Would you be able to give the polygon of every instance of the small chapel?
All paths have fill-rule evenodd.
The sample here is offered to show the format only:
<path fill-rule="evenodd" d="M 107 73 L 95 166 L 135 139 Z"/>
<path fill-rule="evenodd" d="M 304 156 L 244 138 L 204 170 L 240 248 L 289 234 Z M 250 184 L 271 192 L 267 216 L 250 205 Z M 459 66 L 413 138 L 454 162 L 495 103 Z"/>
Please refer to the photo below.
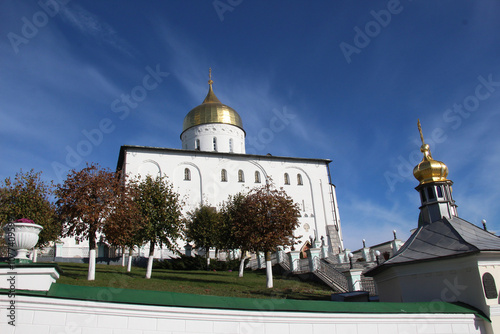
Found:
<path fill-rule="evenodd" d="M 442 301 L 469 305 L 483 313 L 491 322 L 486 322 L 486 333 L 500 333 L 500 301 L 497 284 L 500 280 L 500 238 L 486 229 L 485 221 L 482 228 L 458 217 L 457 206 L 452 195 L 452 181 L 448 179 L 448 167 L 442 162 L 433 159 L 429 145 L 425 143 L 419 121 L 418 126 L 422 143 L 423 160 L 414 168 L 413 173 L 419 183 L 415 189 L 419 194 L 421 202 L 418 226 L 399 251 L 382 264 L 364 274 L 373 277 L 377 286 L 380 302 L 429 302 Z"/>

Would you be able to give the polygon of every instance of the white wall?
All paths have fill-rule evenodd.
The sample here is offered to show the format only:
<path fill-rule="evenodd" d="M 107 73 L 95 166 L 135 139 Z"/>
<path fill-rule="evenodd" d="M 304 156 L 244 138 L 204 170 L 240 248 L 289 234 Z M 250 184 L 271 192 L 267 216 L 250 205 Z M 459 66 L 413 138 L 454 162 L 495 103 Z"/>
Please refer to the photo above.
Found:
<path fill-rule="evenodd" d="M 8 301 L 5 295 L 0 295 L 0 334 L 115 334 L 200 333 L 239 333 L 246 334 L 261 333 L 284 334 L 346 334 L 438 333 L 443 334 L 462 333 L 485 333 L 484 321 L 471 314 L 370 314 L 298 312 L 248 311 L 189 308 L 151 306 L 36 297 L 16 296 L 16 327 L 11 326 L 6 323 L 6 309 Z M 270 308 L 265 300 L 255 300 L 265 309 Z"/>
<path fill-rule="evenodd" d="M 327 225 L 338 225 L 340 230 L 340 221 L 338 217 L 338 210 L 334 202 L 335 190 L 330 184 L 328 172 L 327 160 L 300 159 L 234 154 L 223 154 L 166 149 L 155 149 L 136 147 L 126 147 L 124 172 L 131 177 L 138 175 L 167 175 L 186 203 L 184 212 L 193 210 L 202 203 L 218 206 L 231 195 L 265 184 L 266 178 L 270 177 L 277 188 L 282 187 L 300 207 L 301 213 L 300 226 L 296 231 L 296 236 L 302 236 L 301 243 L 305 242 L 310 236 L 327 237 Z M 227 182 L 221 182 L 221 169 L 227 170 Z M 184 171 L 188 167 L 190 171 L 191 181 L 184 180 Z M 238 182 L 238 170 L 244 171 L 244 182 Z M 255 171 L 260 173 L 261 183 L 255 183 Z M 285 172 L 289 174 L 290 184 L 285 184 L 284 177 Z M 302 176 L 302 185 L 297 185 L 297 173 Z M 339 245 L 333 245 L 332 250 L 337 251 Z"/>

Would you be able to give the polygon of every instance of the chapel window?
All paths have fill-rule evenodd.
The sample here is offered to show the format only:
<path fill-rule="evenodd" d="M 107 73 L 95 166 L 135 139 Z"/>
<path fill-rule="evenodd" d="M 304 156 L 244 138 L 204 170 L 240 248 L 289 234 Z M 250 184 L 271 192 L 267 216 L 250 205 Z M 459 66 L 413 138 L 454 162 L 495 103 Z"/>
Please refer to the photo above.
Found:
<path fill-rule="evenodd" d="M 242 170 L 239 170 L 238 173 L 238 182 L 244 182 L 244 174 Z"/>
<path fill-rule="evenodd" d="M 427 192 L 429 200 L 434 199 L 435 197 L 434 190 L 433 192 L 433 187 L 428 187 L 427 190 Z"/>
<path fill-rule="evenodd" d="M 494 278 L 491 274 L 487 272 L 487 273 L 483 274 L 482 278 L 485 295 L 487 299 L 495 299 L 499 296 L 498 295 Z"/>
<path fill-rule="evenodd" d="M 260 174 L 260 172 L 259 171 L 255 171 L 255 183 L 261 183 Z"/>
<path fill-rule="evenodd" d="M 443 197 L 442 186 L 440 186 L 440 185 L 436 187 L 437 192 L 437 196 L 440 198 L 442 198 Z"/>
<path fill-rule="evenodd" d="M 297 174 L 297 184 L 299 185 L 303 185 L 302 175 L 301 174 Z"/>
<path fill-rule="evenodd" d="M 217 151 L 217 138 L 215 137 L 213 137 L 213 151 Z"/>
<path fill-rule="evenodd" d="M 221 182 L 227 182 L 227 171 L 224 169 L 222 169 L 221 172 Z"/>
<path fill-rule="evenodd" d="M 191 175 L 190 170 L 189 168 L 185 168 L 184 173 L 184 180 L 188 181 L 191 180 Z"/>
<path fill-rule="evenodd" d="M 285 185 L 289 185 L 290 183 L 289 177 L 288 173 L 285 173 L 284 176 L 284 183 Z"/>
<path fill-rule="evenodd" d="M 200 139 L 196 139 L 195 142 L 195 150 L 200 150 Z"/>
<path fill-rule="evenodd" d="M 420 192 L 421 198 L 421 202 L 424 203 L 426 201 L 425 194 L 424 190 L 422 189 Z"/>

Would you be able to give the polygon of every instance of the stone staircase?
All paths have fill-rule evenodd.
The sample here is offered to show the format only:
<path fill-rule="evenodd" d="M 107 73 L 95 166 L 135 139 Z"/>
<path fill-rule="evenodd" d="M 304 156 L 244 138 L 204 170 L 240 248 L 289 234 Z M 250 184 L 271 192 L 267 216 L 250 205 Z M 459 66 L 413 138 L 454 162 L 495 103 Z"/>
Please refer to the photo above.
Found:
<path fill-rule="evenodd" d="M 281 251 L 272 254 L 272 265 L 278 265 L 288 274 L 295 274 L 312 273 L 327 285 L 334 291 L 339 293 L 352 291 L 353 287 L 348 285 L 350 285 L 345 273 L 351 269 L 350 263 L 339 263 L 335 256 L 329 256 L 325 258 L 315 257 L 311 262 L 311 259 L 295 259 L 293 263 L 290 260 L 288 254 Z M 360 284 L 363 291 L 368 291 L 371 296 L 377 295 L 376 288 L 372 278 L 361 275 L 360 282 L 355 282 Z M 265 268 L 265 261 L 256 257 L 250 260 L 246 267 L 253 270 Z M 375 262 L 356 262 L 352 264 L 354 269 L 361 269 L 363 272 L 375 266 Z"/>

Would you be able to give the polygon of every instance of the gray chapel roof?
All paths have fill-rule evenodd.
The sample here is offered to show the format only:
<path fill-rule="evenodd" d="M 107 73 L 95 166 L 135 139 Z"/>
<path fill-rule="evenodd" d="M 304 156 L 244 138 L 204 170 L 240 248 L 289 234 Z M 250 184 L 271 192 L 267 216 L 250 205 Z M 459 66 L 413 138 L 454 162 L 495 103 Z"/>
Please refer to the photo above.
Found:
<path fill-rule="evenodd" d="M 391 266 L 407 264 L 418 262 L 435 260 L 444 258 L 461 256 L 484 251 L 500 251 L 500 238 L 458 217 L 447 218 L 419 227 L 410 237 L 395 255 L 381 265 L 367 272 L 367 276 L 371 276 L 378 273 Z"/>

